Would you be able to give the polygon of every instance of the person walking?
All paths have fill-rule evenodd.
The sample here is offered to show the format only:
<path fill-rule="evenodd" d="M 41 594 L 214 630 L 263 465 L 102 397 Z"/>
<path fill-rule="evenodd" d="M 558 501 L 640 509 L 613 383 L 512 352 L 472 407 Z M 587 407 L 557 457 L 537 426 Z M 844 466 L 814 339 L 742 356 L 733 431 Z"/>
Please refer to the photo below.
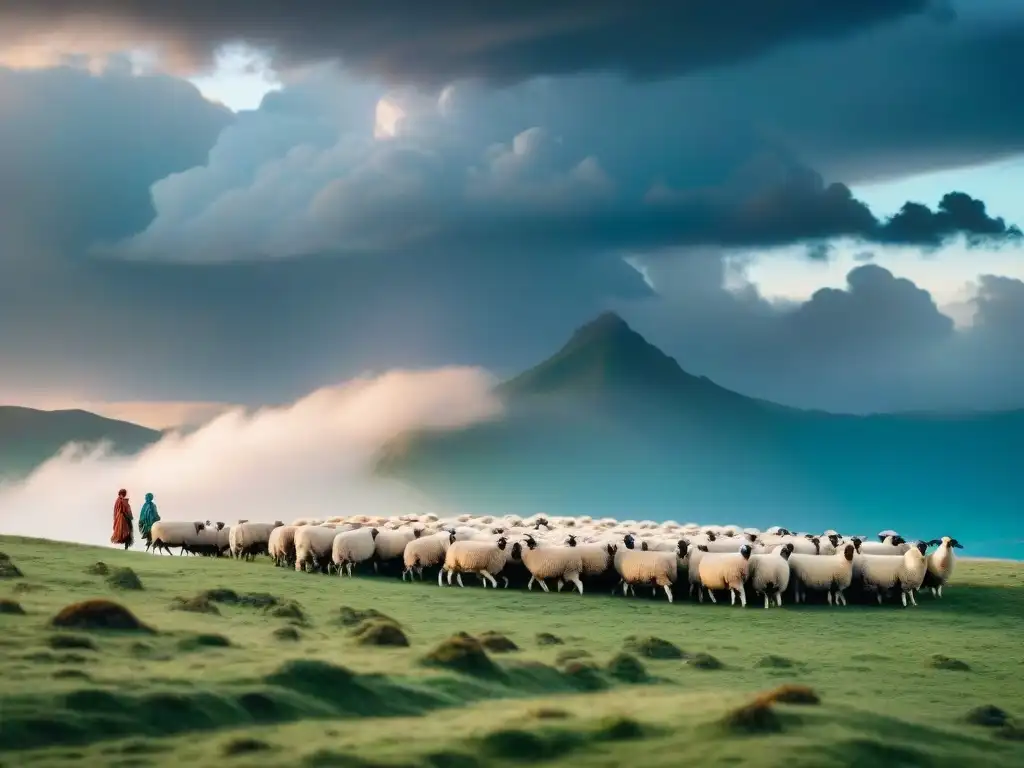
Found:
<path fill-rule="evenodd" d="M 140 536 L 147 542 L 147 547 L 151 539 L 151 530 L 153 525 L 160 520 L 156 504 L 153 500 L 154 496 L 153 493 L 146 493 L 145 498 L 145 502 L 141 508 L 138 523 L 138 528 Z"/>
<path fill-rule="evenodd" d="M 123 544 L 126 551 L 133 545 L 132 521 L 133 517 L 126 489 L 120 489 L 114 505 L 113 520 L 113 532 L 111 538 L 111 544 Z"/>

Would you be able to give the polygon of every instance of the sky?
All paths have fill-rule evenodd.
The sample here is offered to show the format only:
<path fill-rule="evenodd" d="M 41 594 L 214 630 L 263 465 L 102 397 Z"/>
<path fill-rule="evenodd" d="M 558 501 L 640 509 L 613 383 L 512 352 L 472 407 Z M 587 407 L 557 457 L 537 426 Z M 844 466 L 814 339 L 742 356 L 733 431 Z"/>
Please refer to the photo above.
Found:
<path fill-rule="evenodd" d="M 380 1 L 374 4 L 241 2 L 154 4 L 85 0 L 73 4 L 9 1 L 0 13 L 0 402 L 47 407 L 78 406 L 160 427 L 208 418 L 232 404 L 283 404 L 354 376 L 467 365 L 506 377 L 556 351 L 573 329 L 611 308 L 688 370 L 751 396 L 840 412 L 1024 408 L 1024 246 L 1018 226 L 1024 224 L 1024 106 L 1014 72 L 1024 71 L 1024 5 L 1013 0 L 862 0 L 831 3 L 687 0 L 641 3 L 604 0 Z"/>

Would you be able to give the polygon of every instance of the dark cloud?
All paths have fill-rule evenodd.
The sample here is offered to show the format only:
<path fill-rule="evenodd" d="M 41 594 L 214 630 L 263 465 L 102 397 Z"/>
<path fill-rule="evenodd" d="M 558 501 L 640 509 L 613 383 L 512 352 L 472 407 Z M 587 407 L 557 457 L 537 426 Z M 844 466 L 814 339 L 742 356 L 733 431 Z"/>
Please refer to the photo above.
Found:
<path fill-rule="evenodd" d="M 909 15 L 924 15 L 936 5 L 929 0 L 778 0 L 768 3 L 758 0 L 649 0 L 629 3 L 622 0 L 431 0 L 378 0 L 372 3 L 332 2 L 328 0 L 296 0 L 285 4 L 271 0 L 180 0 L 170 5 L 112 0 L 71 0 L 41 3 L 30 0 L 9 0 L 0 7 L 0 26 L 8 39 L 70 25 L 119 31 L 129 40 L 173 44 L 178 56 L 203 63 L 222 44 L 242 41 L 270 49 L 287 65 L 338 57 L 348 67 L 387 75 L 408 82 L 440 83 L 469 76 L 508 82 L 543 74 L 568 74 L 586 71 L 614 71 L 636 77 L 657 77 L 683 73 L 751 58 L 784 44 L 808 40 L 830 40 Z"/>
<path fill-rule="evenodd" d="M 232 120 L 230 112 L 203 99 L 193 85 L 166 76 L 134 77 L 118 70 L 95 76 L 83 70 L 67 67 L 45 70 L 14 71 L 0 67 L 0 249 L 6 245 L 4 259 L 25 248 L 81 249 L 98 240 L 122 238 L 147 225 L 155 214 L 148 190 L 154 181 L 203 162 L 221 130 Z"/>
<path fill-rule="evenodd" d="M 845 289 L 821 288 L 806 302 L 778 304 L 767 301 L 753 286 L 731 291 L 723 287 L 726 267 L 720 253 L 705 252 L 643 262 L 660 298 L 656 301 L 626 302 L 621 310 L 637 329 L 672 353 L 688 369 L 742 392 L 791 405 L 849 412 L 1024 407 L 1024 358 L 1014 337 L 1024 316 L 1024 281 L 983 275 L 973 301 L 974 319 L 972 326 L 957 329 L 926 291 L 876 264 L 863 264 L 850 271 Z"/>
<path fill-rule="evenodd" d="M 998 239 L 1020 241 L 1022 234 L 1018 227 L 1006 224 L 1002 218 L 989 216 L 983 202 L 961 192 L 953 192 L 944 195 L 935 212 L 920 203 L 908 202 L 881 227 L 879 240 L 893 243 L 919 245 L 939 245 L 948 237 L 962 233 L 971 244 Z"/>

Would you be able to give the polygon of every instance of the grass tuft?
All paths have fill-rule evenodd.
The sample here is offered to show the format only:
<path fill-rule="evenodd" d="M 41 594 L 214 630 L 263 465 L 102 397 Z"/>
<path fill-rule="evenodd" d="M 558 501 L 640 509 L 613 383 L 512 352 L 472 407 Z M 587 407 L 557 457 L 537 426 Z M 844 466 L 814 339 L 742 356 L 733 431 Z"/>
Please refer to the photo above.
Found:
<path fill-rule="evenodd" d="M 726 730 L 736 734 L 763 734 L 778 733 L 783 730 L 782 721 L 774 711 L 770 702 L 756 699 L 727 712 L 721 721 Z"/>
<path fill-rule="evenodd" d="M 694 655 L 689 661 L 689 665 L 695 668 L 703 670 L 719 670 L 724 668 L 724 664 L 718 659 L 710 654 L 701 652 Z"/>
<path fill-rule="evenodd" d="M 1010 720 L 1008 713 L 998 707 L 991 705 L 984 705 L 975 708 L 969 711 L 965 718 L 968 723 L 984 727 L 1000 727 L 1006 725 Z"/>
<path fill-rule="evenodd" d="M 809 686 L 794 684 L 785 684 L 759 694 L 754 701 L 769 704 L 773 703 L 799 705 L 818 705 L 821 701 L 817 693 Z"/>
<path fill-rule="evenodd" d="M 106 578 L 107 584 L 112 588 L 122 590 L 138 591 L 143 589 L 143 585 L 141 580 L 133 570 L 129 568 L 120 568 L 112 571 Z"/>
<path fill-rule="evenodd" d="M 9 556 L 0 551 L 0 579 L 11 579 L 22 578 L 23 574 L 14 563 Z"/>
<path fill-rule="evenodd" d="M 397 626 L 402 626 L 394 618 L 372 608 L 366 609 L 358 609 L 348 606 L 340 606 L 337 622 L 342 626 L 347 627 L 355 627 L 369 620 L 374 619 L 389 622 Z"/>
<path fill-rule="evenodd" d="M 967 663 L 957 659 L 948 657 L 940 654 L 936 654 L 931 657 L 927 665 L 935 669 L 955 671 L 970 671 L 970 667 Z"/>
<path fill-rule="evenodd" d="M 276 640 L 290 642 L 296 642 L 300 640 L 301 636 L 299 632 L 295 627 L 289 626 L 279 627 L 273 631 L 272 635 Z"/>
<path fill-rule="evenodd" d="M 223 635 L 210 633 L 203 633 L 180 639 L 177 646 L 180 650 L 188 652 L 207 649 L 220 648 L 227 648 L 232 646 L 230 639 Z"/>
<path fill-rule="evenodd" d="M 519 647 L 510 639 L 506 636 L 498 632 L 492 631 L 487 631 L 477 638 L 483 647 L 488 651 L 495 653 L 501 653 L 518 651 Z"/>
<path fill-rule="evenodd" d="M 561 645 L 565 644 L 563 640 L 554 634 L 546 632 L 542 632 L 537 634 L 535 638 L 537 645 L 542 646 Z"/>
<path fill-rule="evenodd" d="M 173 598 L 170 606 L 171 610 L 212 615 L 220 615 L 220 609 L 211 601 L 206 593 L 201 593 L 190 598 L 180 597 Z"/>
<path fill-rule="evenodd" d="M 390 620 L 370 619 L 360 624 L 352 634 L 357 644 L 367 646 L 398 647 L 409 647 L 409 641 L 403 630 Z"/>
<path fill-rule="evenodd" d="M 615 656 L 608 662 L 606 669 L 609 675 L 622 682 L 631 684 L 647 682 L 650 678 L 645 667 L 641 661 L 629 653 L 621 652 Z"/>
<path fill-rule="evenodd" d="M 679 647 L 668 641 L 657 637 L 649 636 L 645 637 L 631 636 L 626 638 L 624 645 L 624 649 L 639 656 L 657 660 L 666 660 L 683 659 L 685 655 Z"/>
<path fill-rule="evenodd" d="M 52 627 L 85 630 L 105 630 L 139 632 L 151 634 L 155 631 L 138 620 L 133 613 L 123 606 L 110 600 L 94 599 L 70 604 L 55 615 L 50 623 Z"/>
<path fill-rule="evenodd" d="M 460 632 L 443 641 L 421 659 L 421 663 L 427 666 L 446 669 L 477 677 L 499 677 L 503 674 L 500 669 L 490 658 L 480 641 L 464 632 Z"/>
<path fill-rule="evenodd" d="M 88 575 L 99 576 L 108 576 L 110 573 L 110 568 L 105 562 L 97 561 L 85 569 L 85 573 Z"/>
<path fill-rule="evenodd" d="M 26 615 L 26 612 L 19 602 L 15 600 L 7 598 L 0 598 L 0 615 Z"/>

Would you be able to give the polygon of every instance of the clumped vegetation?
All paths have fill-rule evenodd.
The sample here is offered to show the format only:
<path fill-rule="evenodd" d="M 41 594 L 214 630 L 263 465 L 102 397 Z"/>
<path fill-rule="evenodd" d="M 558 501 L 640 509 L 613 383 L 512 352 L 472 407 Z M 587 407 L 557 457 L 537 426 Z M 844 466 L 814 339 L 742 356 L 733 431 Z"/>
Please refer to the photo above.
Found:
<path fill-rule="evenodd" d="M 460 632 L 441 642 L 422 658 L 422 663 L 428 666 L 446 669 L 470 675 L 482 677 L 497 677 L 501 675 L 501 670 L 490 658 L 480 641 L 464 632 Z"/>
<path fill-rule="evenodd" d="M 707 670 L 721 670 L 725 665 L 718 659 L 710 654 L 701 652 L 696 654 L 689 660 L 688 664 L 696 669 Z"/>
<path fill-rule="evenodd" d="M 501 633 L 494 631 L 488 631 L 478 636 L 478 640 L 485 649 L 493 653 L 504 653 L 518 651 L 519 647 L 510 639 Z"/>
<path fill-rule="evenodd" d="M 948 657 L 940 654 L 936 654 L 931 657 L 928 663 L 929 666 L 935 669 L 955 671 L 970 671 L 970 666 L 965 662 L 958 659 Z"/>
<path fill-rule="evenodd" d="M 409 647 L 409 641 L 405 633 L 398 625 L 387 619 L 368 619 L 357 626 L 352 635 L 356 643 L 367 646 Z"/>
<path fill-rule="evenodd" d="M 109 567 L 104 561 L 97 561 L 85 569 L 85 573 L 88 575 L 97 576 L 107 576 L 111 572 Z"/>
<path fill-rule="evenodd" d="M 143 585 L 141 580 L 133 570 L 129 568 L 119 568 L 110 572 L 106 579 L 108 585 L 112 588 L 122 590 L 130 590 L 137 591 L 143 589 Z"/>
<path fill-rule="evenodd" d="M 821 700 L 816 692 L 809 686 L 793 684 L 786 684 L 761 693 L 757 696 L 756 701 L 770 704 L 774 703 L 800 705 L 815 705 L 820 704 Z"/>
<path fill-rule="evenodd" d="M 646 658 L 658 660 L 666 660 L 683 659 L 685 655 L 679 647 L 668 641 L 657 637 L 649 636 L 645 637 L 631 636 L 625 640 L 624 650 Z"/>
<path fill-rule="evenodd" d="M 52 627 L 85 630 L 105 630 L 152 633 L 155 631 L 138 620 L 132 612 L 120 604 L 104 599 L 94 599 L 71 604 L 62 609 L 51 621 Z"/>
<path fill-rule="evenodd" d="M 797 666 L 796 662 L 784 657 L 770 654 L 762 657 L 755 666 L 762 669 L 791 669 Z"/>
<path fill-rule="evenodd" d="M 621 652 L 612 658 L 607 665 L 608 674 L 619 681 L 627 683 L 640 683 L 647 682 L 649 678 L 646 669 L 641 661 L 629 653 Z"/>
<path fill-rule="evenodd" d="M 26 615 L 26 612 L 19 602 L 15 600 L 6 598 L 0 598 L 0 615 Z"/>
<path fill-rule="evenodd" d="M 183 651 L 195 651 L 204 649 L 227 648 L 232 646 L 230 639 L 223 635 L 212 633 L 203 633 L 180 639 L 178 643 L 178 648 Z"/>
<path fill-rule="evenodd" d="M 11 579 L 22 578 L 23 574 L 6 553 L 0 551 L 0 579 Z"/>
<path fill-rule="evenodd" d="M 172 610 L 212 615 L 220 615 L 220 610 L 209 598 L 206 593 L 201 593 L 189 598 L 179 596 L 172 599 L 170 606 Z"/>
<path fill-rule="evenodd" d="M 564 640 L 553 634 L 546 632 L 539 632 L 535 638 L 538 646 L 564 645 Z"/>
<path fill-rule="evenodd" d="M 365 609 L 358 609 L 348 606 L 343 605 L 339 610 L 337 621 L 341 626 L 348 627 L 352 627 L 357 626 L 369 620 L 376 620 L 385 621 L 397 626 L 401 626 L 395 619 L 373 608 Z"/>
<path fill-rule="evenodd" d="M 52 635 L 47 638 L 47 643 L 51 649 L 58 650 L 85 650 L 96 651 L 99 649 L 90 637 L 62 633 Z"/>
<path fill-rule="evenodd" d="M 970 710 L 965 718 L 968 723 L 979 726 L 993 728 L 1005 726 L 1010 720 L 1008 713 L 998 707 L 991 705 L 983 705 Z"/>
<path fill-rule="evenodd" d="M 284 626 L 275 629 L 272 634 L 276 640 L 290 642 L 298 642 L 301 638 L 300 632 L 294 626 Z"/>

